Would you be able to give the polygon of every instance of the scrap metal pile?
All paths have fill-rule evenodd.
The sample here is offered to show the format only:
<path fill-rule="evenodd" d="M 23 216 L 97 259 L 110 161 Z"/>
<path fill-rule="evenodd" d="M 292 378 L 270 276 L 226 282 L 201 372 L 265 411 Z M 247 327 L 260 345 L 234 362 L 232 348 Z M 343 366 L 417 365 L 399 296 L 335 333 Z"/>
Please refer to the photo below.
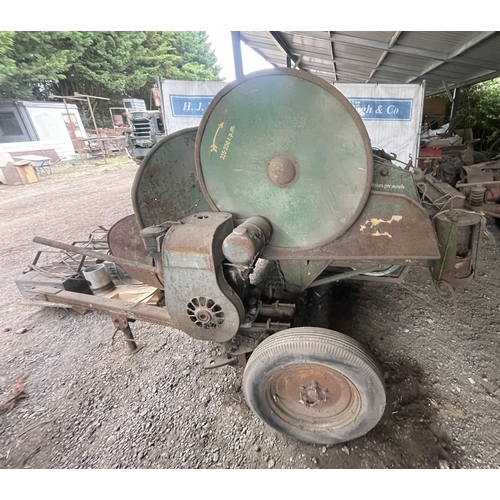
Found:
<path fill-rule="evenodd" d="M 147 155 L 138 170 L 132 189 L 134 215 L 118 222 L 108 236 L 112 256 L 38 237 L 33 241 L 118 264 L 136 279 L 164 291 L 158 306 L 98 296 L 99 284 L 93 283 L 94 296 L 46 286 L 35 288 L 40 300 L 106 312 L 131 341 L 129 320 L 142 320 L 177 328 L 194 338 L 221 344 L 221 356 L 206 360 L 207 369 L 228 365 L 245 366 L 242 389 L 249 407 L 271 427 L 294 438 L 312 443 L 331 444 L 350 440 L 369 432 L 383 415 L 386 400 L 383 374 L 368 349 L 344 334 L 320 328 L 292 327 L 296 300 L 306 289 L 352 278 L 398 283 L 410 266 L 427 261 L 439 292 L 448 299 L 455 288 L 470 281 L 474 276 L 483 215 L 461 207 L 447 207 L 431 220 L 423 207 L 412 173 L 394 165 L 381 154 L 373 151 L 361 118 L 343 95 L 320 78 L 299 70 L 279 69 L 249 74 L 224 87 L 211 102 L 198 128 L 182 130 L 160 140 Z"/>
<path fill-rule="evenodd" d="M 485 161 L 475 162 L 475 158 L 482 154 L 474 152 L 469 146 L 465 151 L 447 150 L 439 151 L 440 156 L 435 157 L 420 169 L 416 170 L 414 174 L 424 205 L 430 205 L 439 210 L 455 208 L 473 210 L 500 219 L 500 161 Z"/>
<path fill-rule="evenodd" d="M 447 124 L 437 130 L 424 132 L 421 136 L 421 147 L 419 157 L 418 168 L 414 173 L 424 205 L 431 206 L 439 210 L 458 208 L 473 210 L 500 219 L 500 166 L 499 155 L 489 154 L 474 150 L 474 145 L 481 140 L 472 138 L 472 129 L 466 129 L 459 131 L 465 138 L 455 134 L 450 136 L 449 125 Z"/>

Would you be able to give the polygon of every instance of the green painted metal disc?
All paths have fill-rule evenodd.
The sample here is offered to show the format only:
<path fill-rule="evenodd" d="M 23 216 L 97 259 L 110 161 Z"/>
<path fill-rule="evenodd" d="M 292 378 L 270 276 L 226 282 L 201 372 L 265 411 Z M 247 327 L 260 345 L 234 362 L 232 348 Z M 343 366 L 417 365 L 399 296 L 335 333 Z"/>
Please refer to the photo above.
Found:
<path fill-rule="evenodd" d="M 274 227 L 270 245 L 289 255 L 294 249 L 316 248 L 342 235 L 354 222 L 365 205 L 370 190 L 373 165 L 371 145 L 362 120 L 347 99 L 337 90 L 323 80 L 306 72 L 288 69 L 262 71 L 245 76 L 226 86 L 216 95 L 204 115 L 197 134 L 195 158 L 198 177 L 205 196 L 213 209 L 232 213 L 236 218 L 242 219 L 257 215 L 267 218 Z"/>
<path fill-rule="evenodd" d="M 140 229 L 168 221 L 176 221 L 198 212 L 211 211 L 210 207 L 205 199 L 196 176 L 194 160 L 195 141 L 197 128 L 188 128 L 176 132 L 165 137 L 154 146 L 142 162 L 136 174 L 132 189 L 132 202 L 138 225 Z"/>

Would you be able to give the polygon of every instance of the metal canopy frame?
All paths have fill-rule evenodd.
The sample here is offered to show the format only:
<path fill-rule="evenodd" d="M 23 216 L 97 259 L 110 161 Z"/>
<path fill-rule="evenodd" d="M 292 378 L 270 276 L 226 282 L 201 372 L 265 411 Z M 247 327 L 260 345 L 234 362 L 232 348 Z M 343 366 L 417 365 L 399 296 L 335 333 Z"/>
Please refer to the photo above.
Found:
<path fill-rule="evenodd" d="M 367 32 L 319 31 L 240 31 L 237 37 L 276 67 L 293 67 L 316 74 L 331 83 L 417 83 L 426 82 L 426 94 L 430 95 L 447 91 L 500 76 L 500 32 L 494 31 L 473 32 L 469 31 L 387 31 Z M 237 57 L 235 52 L 235 66 Z"/>

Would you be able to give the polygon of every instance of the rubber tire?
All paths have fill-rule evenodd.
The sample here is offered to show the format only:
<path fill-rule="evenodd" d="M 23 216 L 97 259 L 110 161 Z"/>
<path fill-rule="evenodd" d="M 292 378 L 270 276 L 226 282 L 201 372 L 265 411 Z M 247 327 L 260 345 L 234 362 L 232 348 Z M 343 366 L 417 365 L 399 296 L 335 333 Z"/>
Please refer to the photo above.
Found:
<path fill-rule="evenodd" d="M 269 337 L 261 343 L 251 355 L 244 372 L 242 388 L 247 404 L 263 421 L 276 430 L 296 440 L 319 445 L 332 445 L 352 440 L 366 434 L 378 423 L 384 412 L 386 401 L 384 378 L 378 364 L 369 352 L 360 343 L 345 335 L 328 329 L 309 327 L 300 327 L 282 331 Z M 359 412 L 354 420 L 341 428 L 307 429 L 299 421 L 294 426 L 279 417 L 272 409 L 266 399 L 266 387 L 269 381 L 279 370 L 297 363 L 312 363 L 322 365 L 340 372 L 352 382 L 360 394 L 361 402 Z"/>

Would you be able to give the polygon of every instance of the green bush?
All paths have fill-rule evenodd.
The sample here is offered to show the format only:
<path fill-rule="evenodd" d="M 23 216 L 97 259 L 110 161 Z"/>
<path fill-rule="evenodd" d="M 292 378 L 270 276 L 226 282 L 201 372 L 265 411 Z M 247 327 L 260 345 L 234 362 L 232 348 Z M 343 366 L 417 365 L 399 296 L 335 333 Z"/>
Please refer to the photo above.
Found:
<path fill-rule="evenodd" d="M 492 80 L 466 87 L 460 90 L 460 94 L 456 128 L 472 128 L 474 132 L 474 137 L 481 138 L 481 149 L 485 149 L 498 146 L 500 143 L 500 78 Z"/>

